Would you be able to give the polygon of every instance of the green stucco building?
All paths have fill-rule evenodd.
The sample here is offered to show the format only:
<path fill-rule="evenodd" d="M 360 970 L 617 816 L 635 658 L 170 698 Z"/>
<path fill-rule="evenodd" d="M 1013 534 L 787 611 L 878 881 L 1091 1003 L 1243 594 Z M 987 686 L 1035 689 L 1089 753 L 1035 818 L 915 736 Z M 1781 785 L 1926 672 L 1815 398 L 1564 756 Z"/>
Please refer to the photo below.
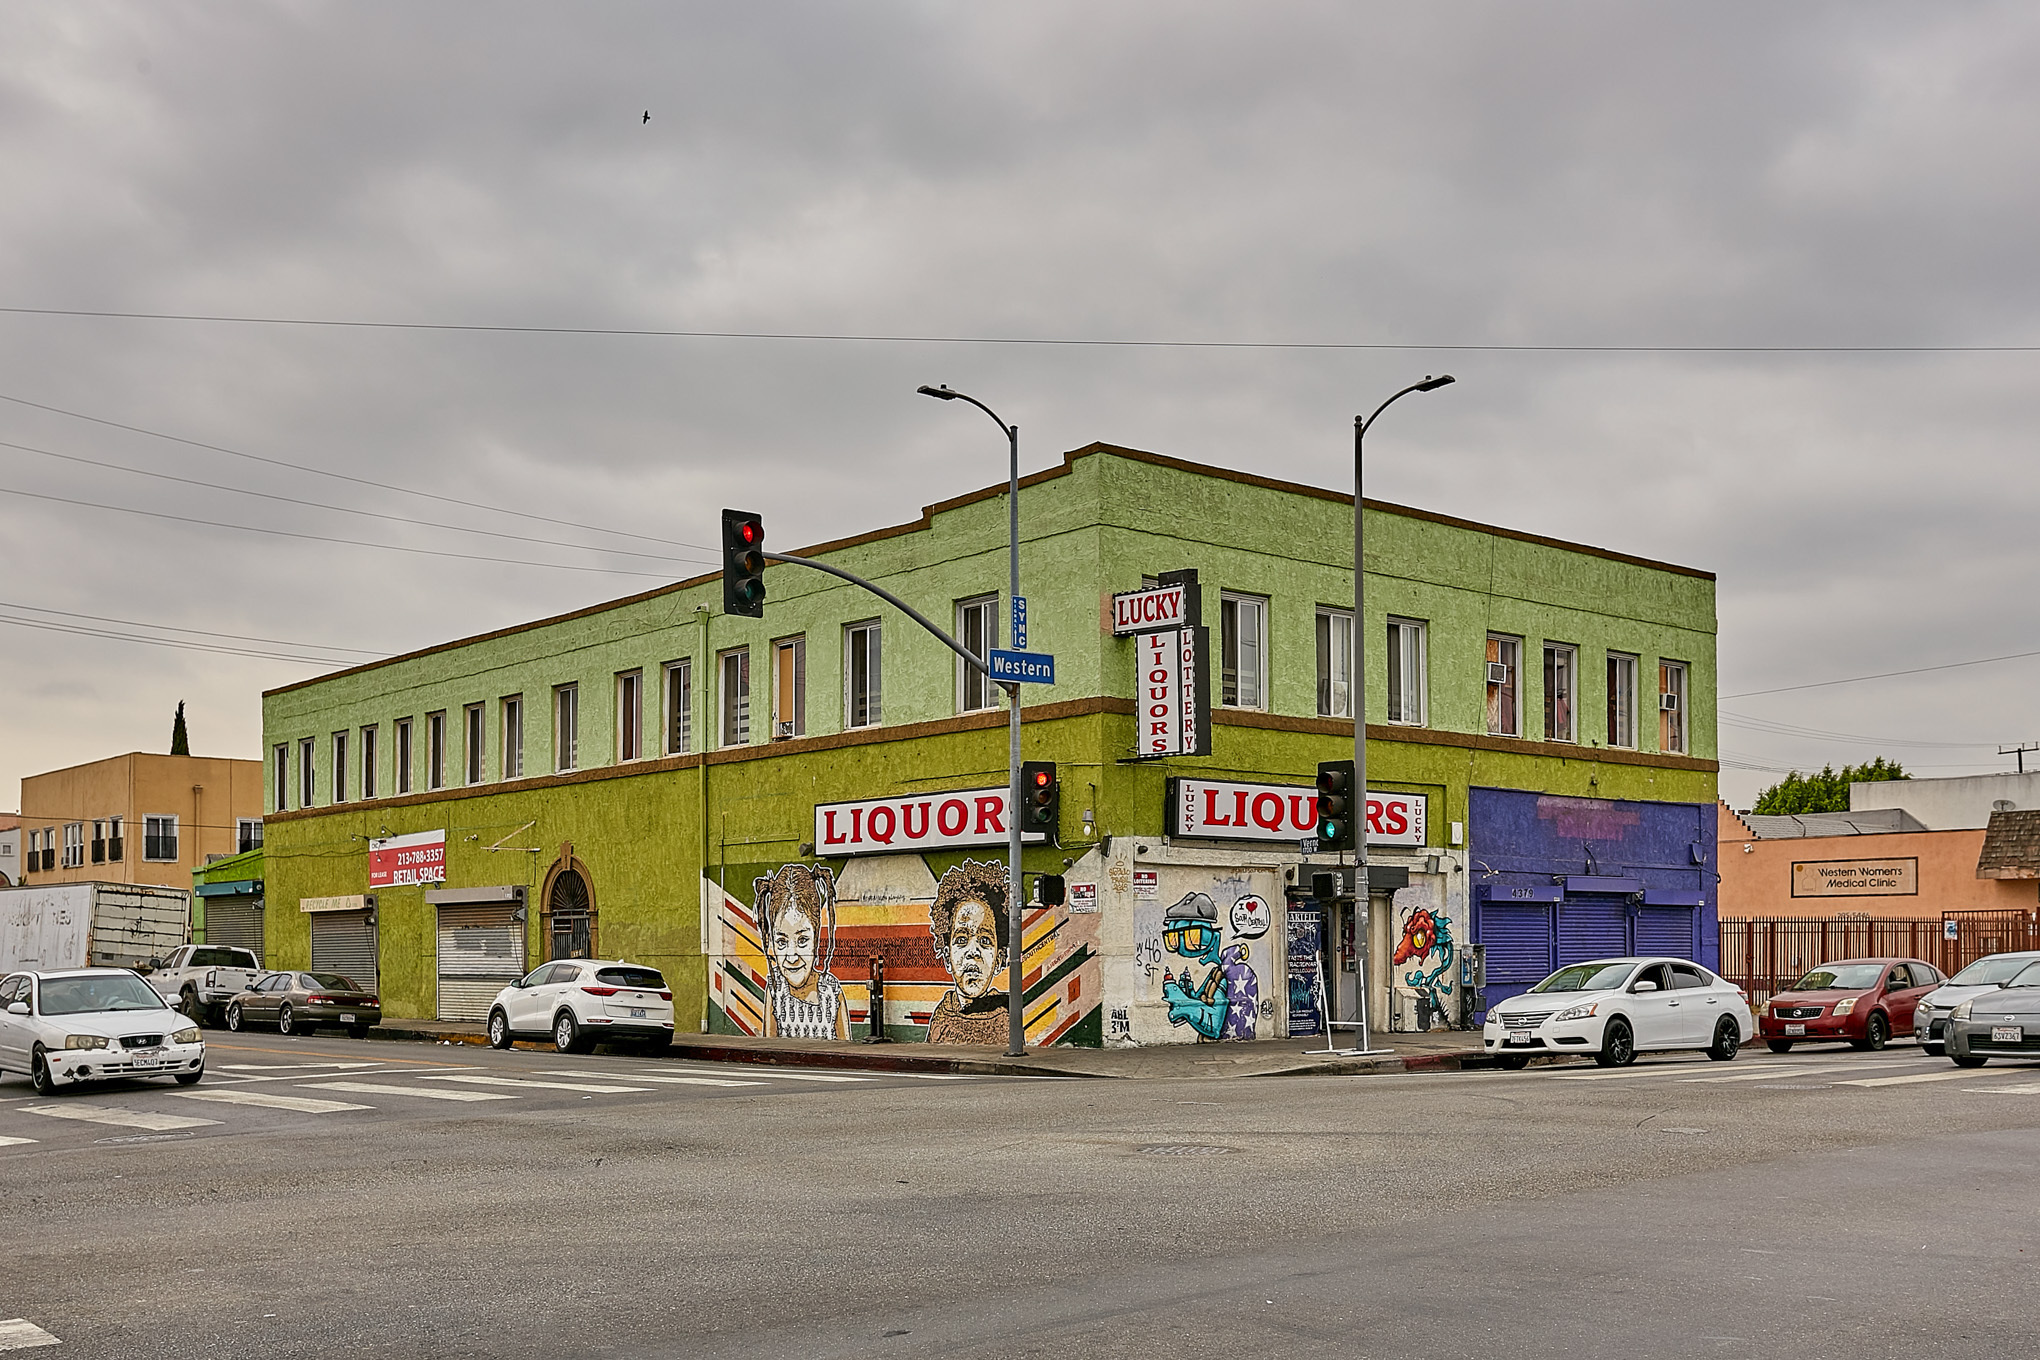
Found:
<path fill-rule="evenodd" d="M 1351 753 L 1351 496 L 1095 444 L 1022 481 L 1022 576 L 1032 649 L 1055 655 L 1058 684 L 1024 691 L 1025 758 L 1056 762 L 1062 794 L 1056 837 L 1028 849 L 1028 871 L 1065 874 L 1070 901 L 1028 913 L 1026 1026 L 1033 1042 L 1138 1043 L 1298 1032 L 1355 1008 L 1355 931 L 1367 932 L 1377 1024 L 1464 1023 L 1475 1011 L 1481 911 L 1508 884 L 1534 887 L 1489 953 L 1490 995 L 1588 937 L 1678 940 L 1702 958 L 1712 941 L 1715 657 L 1714 579 L 1707 573 L 1370 500 L 1365 630 L 1371 785 L 1381 819 L 1372 860 L 1391 869 L 1371 912 L 1298 899 L 1316 763 Z M 315 966 L 311 921 L 349 921 L 372 933 L 386 1015 L 482 1019 L 495 989 L 551 956 L 624 957 L 665 971 L 681 1030 L 786 1027 L 765 881 L 798 863 L 815 938 L 791 969 L 835 978 L 852 1034 L 865 1032 L 870 960 L 885 960 L 888 1031 L 916 1038 L 953 989 L 965 1011 L 990 1006 L 955 975 L 962 946 L 938 901 L 1002 854 L 1007 717 L 998 697 L 909 619 L 849 584 L 798 565 L 771 565 L 763 620 L 724 615 L 719 577 L 701 578 L 270 691 L 263 699 L 269 767 L 265 947 L 272 966 Z M 1003 641 L 1007 497 L 1003 485 L 928 507 L 915 521 L 800 550 L 882 583 L 977 650 Z M 1115 634 L 1114 597 L 1195 572 L 1184 599 L 1205 628 L 1209 755 L 1144 756 L 1143 639 Z M 1528 796 L 1523 815 L 1495 813 L 1498 839 L 1482 840 L 1481 790 Z M 1622 829 L 1668 825 L 1626 860 Z"/>

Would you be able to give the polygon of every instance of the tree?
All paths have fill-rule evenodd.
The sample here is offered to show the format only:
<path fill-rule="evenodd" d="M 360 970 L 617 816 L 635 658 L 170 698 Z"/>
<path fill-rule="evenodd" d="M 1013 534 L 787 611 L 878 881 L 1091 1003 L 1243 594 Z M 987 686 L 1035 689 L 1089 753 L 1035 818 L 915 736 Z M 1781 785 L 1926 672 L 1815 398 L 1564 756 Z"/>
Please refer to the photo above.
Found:
<path fill-rule="evenodd" d="M 188 756 L 190 752 L 185 716 L 185 702 L 180 700 L 177 705 L 174 720 L 170 754 L 177 756 Z"/>
<path fill-rule="evenodd" d="M 1797 770 L 1790 771 L 1784 780 L 1761 791 L 1752 809 L 1756 815 L 1793 815 L 1849 811 L 1849 787 L 1852 782 L 1874 782 L 1912 778 L 1897 762 L 1888 762 L 1881 756 L 1869 762 L 1835 771 L 1830 764 L 1816 774 L 1803 775 Z"/>

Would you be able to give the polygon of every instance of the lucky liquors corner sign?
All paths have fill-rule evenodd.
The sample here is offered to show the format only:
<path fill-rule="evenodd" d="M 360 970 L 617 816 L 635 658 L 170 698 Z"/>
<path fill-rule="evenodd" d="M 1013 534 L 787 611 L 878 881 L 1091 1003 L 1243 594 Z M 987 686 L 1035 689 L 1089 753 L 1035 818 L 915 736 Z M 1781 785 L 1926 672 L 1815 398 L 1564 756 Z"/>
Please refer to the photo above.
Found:
<path fill-rule="evenodd" d="M 1170 780 L 1169 832 L 1174 838 L 1281 842 L 1293 846 L 1299 839 L 1313 834 L 1318 826 L 1315 787 L 1209 780 L 1184 777 Z M 1369 789 L 1366 796 L 1369 845 L 1420 847 L 1427 844 L 1427 795 Z"/>
<path fill-rule="evenodd" d="M 1157 587 L 1114 595 L 1112 609 L 1113 635 L 1135 638 L 1136 759 L 1210 754 L 1208 630 L 1201 625 L 1196 571 L 1163 574 Z"/>

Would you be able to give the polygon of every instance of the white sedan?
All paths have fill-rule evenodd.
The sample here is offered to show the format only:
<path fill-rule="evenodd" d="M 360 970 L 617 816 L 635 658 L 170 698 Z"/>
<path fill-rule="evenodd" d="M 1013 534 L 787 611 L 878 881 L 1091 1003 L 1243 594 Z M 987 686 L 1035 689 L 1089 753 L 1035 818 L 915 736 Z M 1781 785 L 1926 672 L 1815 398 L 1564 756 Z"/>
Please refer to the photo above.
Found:
<path fill-rule="evenodd" d="M 1483 1033 L 1483 1048 L 1506 1068 L 1521 1068 L 1535 1055 L 1592 1055 L 1601 1066 L 1624 1067 L 1645 1051 L 1703 1050 L 1711 1060 L 1730 1061 L 1755 1032 L 1755 1019 L 1743 992 L 1697 964 L 1676 958 L 1625 957 L 1573 964 L 1559 969 L 1527 992 L 1489 1008 Z"/>
<path fill-rule="evenodd" d="M 205 1051 L 199 1028 L 185 1016 L 171 1009 L 145 980 L 125 969 L 94 968 L 47 972 L 17 972 L 0 979 L 0 1070 L 28 1074 L 38 1094 L 49 1094 L 64 1086 L 91 1081 L 147 1076 L 173 1076 L 180 1085 L 196 1084 L 204 1074 Z"/>

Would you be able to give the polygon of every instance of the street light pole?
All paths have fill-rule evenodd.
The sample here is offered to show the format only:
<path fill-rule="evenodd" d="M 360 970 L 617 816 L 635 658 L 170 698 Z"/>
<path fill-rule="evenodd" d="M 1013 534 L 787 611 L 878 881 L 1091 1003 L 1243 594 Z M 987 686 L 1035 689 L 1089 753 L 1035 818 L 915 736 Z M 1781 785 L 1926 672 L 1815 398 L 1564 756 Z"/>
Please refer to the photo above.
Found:
<path fill-rule="evenodd" d="M 1354 770 L 1356 882 L 1354 895 L 1356 950 L 1358 956 L 1359 1052 L 1371 1050 L 1371 1030 L 1368 1011 L 1369 945 L 1366 917 L 1370 904 L 1368 881 L 1368 852 L 1369 826 L 1365 705 L 1364 532 L 1363 527 L 1362 464 L 1365 434 L 1388 406 L 1412 392 L 1428 392 L 1455 382 L 1450 374 L 1426 378 L 1394 393 L 1365 418 L 1354 417 L 1354 584 L 1352 705 L 1354 718 Z"/>
<path fill-rule="evenodd" d="M 1021 746 L 1021 694 L 1018 682 L 1004 684 L 1009 698 L 1009 795 L 1008 979 L 1009 1045 L 1005 1056 L 1024 1056 L 1025 1044 L 1022 989 L 1023 917 Z M 985 403 L 944 386 L 923 385 L 916 389 L 920 394 L 947 401 L 961 399 L 987 413 L 1006 435 L 1009 443 L 1009 617 L 1020 593 L 1018 477 L 1019 446 L 1017 425 L 1009 425 Z"/>

